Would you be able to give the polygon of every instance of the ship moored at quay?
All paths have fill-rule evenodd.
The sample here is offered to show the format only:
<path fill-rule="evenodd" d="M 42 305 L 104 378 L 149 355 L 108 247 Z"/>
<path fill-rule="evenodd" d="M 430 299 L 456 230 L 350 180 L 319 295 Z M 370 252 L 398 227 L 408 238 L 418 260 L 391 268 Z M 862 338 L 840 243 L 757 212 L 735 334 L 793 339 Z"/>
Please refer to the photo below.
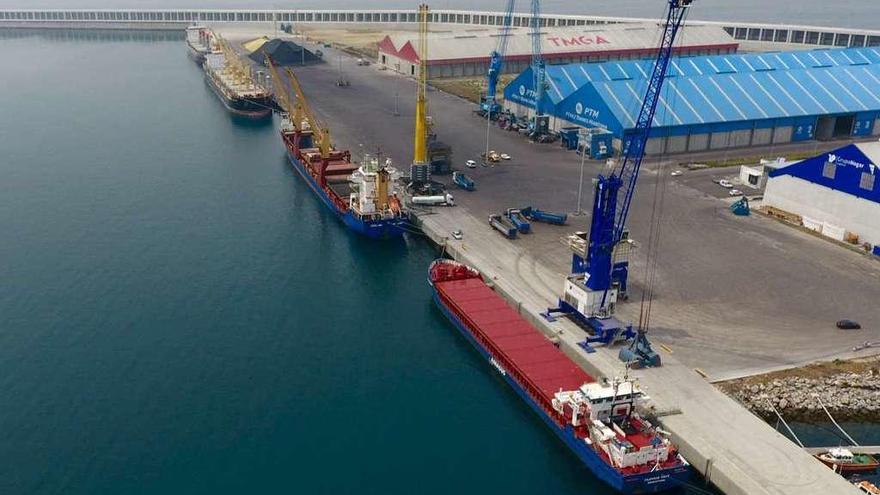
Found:
<path fill-rule="evenodd" d="M 630 494 L 663 492 L 686 483 L 690 475 L 689 464 L 664 434 L 635 410 L 648 400 L 635 383 L 626 379 L 607 384 L 598 383 L 510 307 L 483 279 L 476 269 L 448 259 L 437 259 L 429 267 L 429 279 L 435 302 L 442 312 L 518 394 L 597 477 L 621 493 Z"/>
<path fill-rule="evenodd" d="M 264 79 L 254 75 L 249 64 L 243 61 L 239 57 L 223 38 L 204 26 L 194 25 L 186 29 L 186 39 L 188 55 L 203 68 L 207 84 L 229 112 L 235 116 L 257 120 L 270 118 L 274 108 L 273 94 L 267 87 Z"/>
<path fill-rule="evenodd" d="M 411 228 L 401 200 L 402 194 L 398 189 L 399 174 L 388 159 L 383 163 L 376 157 L 365 157 L 361 165 L 353 164 L 350 151 L 335 149 L 331 143 L 330 130 L 319 123 L 309 106 L 302 88 L 293 71 L 288 68 L 284 78 L 271 58 L 267 56 L 267 64 L 276 83 L 278 102 L 283 111 L 281 115 L 280 136 L 285 147 L 288 159 L 293 168 L 320 200 L 351 230 L 366 237 L 376 239 L 387 239 L 400 237 Z M 285 78 L 296 95 L 294 104 L 286 88 L 279 89 Z"/>

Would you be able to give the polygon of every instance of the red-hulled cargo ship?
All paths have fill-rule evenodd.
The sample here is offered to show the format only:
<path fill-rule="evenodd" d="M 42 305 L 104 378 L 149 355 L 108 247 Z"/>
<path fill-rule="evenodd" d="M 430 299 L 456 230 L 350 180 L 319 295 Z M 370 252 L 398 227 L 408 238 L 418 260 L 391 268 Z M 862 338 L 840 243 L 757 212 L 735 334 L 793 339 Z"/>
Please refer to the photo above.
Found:
<path fill-rule="evenodd" d="M 539 415 L 597 477 L 620 492 L 628 494 L 654 493 L 677 487 L 688 480 L 689 465 L 665 436 L 636 411 L 636 406 L 648 399 L 633 382 L 627 380 L 606 384 L 599 384 L 526 321 L 486 284 L 477 270 L 451 260 L 439 259 L 432 263 L 429 270 L 429 278 L 434 291 L 434 299 L 440 309 L 513 388 Z"/>

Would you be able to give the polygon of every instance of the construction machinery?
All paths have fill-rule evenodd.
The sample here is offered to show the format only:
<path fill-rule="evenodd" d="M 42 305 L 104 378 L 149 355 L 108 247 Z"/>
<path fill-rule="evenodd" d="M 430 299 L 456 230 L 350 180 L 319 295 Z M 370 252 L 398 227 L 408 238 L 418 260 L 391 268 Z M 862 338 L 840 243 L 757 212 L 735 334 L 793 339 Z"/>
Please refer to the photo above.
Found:
<path fill-rule="evenodd" d="M 656 272 L 656 248 L 659 237 L 659 213 L 655 204 L 649 239 L 646 281 L 641 306 L 638 330 L 634 332 L 631 324 L 624 324 L 613 317 L 616 302 L 627 298 L 628 256 L 634 245 L 629 238 L 626 224 L 647 142 L 676 39 L 693 0 L 668 0 L 662 37 L 640 109 L 634 130 L 624 137 L 624 156 L 607 176 L 599 175 L 595 182 L 595 194 L 589 233 L 577 233 L 569 238 L 569 244 L 573 252 L 571 275 L 566 279 L 563 297 L 559 301 L 559 307 L 548 310 L 547 317 L 557 312 L 567 314 L 592 329 L 593 333 L 584 344 L 602 343 L 608 345 L 624 340 L 631 341 L 629 347 L 620 351 L 620 358 L 637 366 L 660 366 L 660 357 L 651 347 L 646 335 L 648 329 L 654 279 Z"/>
<path fill-rule="evenodd" d="M 730 209 L 733 214 L 737 216 L 750 216 L 750 207 L 748 199 L 744 196 L 732 204 L 731 203 Z"/>
<path fill-rule="evenodd" d="M 499 33 L 495 49 L 490 55 L 489 67 L 487 73 L 487 93 L 482 97 L 477 113 L 492 120 L 496 119 L 501 115 L 502 107 L 496 100 L 497 88 L 498 79 L 503 69 L 504 59 L 510 37 L 510 29 L 512 25 L 513 13 L 515 6 L 515 0 L 507 0 L 505 13 Z"/>

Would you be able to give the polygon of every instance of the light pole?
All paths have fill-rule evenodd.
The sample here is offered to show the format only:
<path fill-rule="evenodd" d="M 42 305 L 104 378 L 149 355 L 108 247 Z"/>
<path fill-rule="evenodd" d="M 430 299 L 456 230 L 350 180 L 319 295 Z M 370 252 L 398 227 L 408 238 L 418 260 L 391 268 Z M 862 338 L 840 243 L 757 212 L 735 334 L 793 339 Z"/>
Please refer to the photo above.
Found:
<path fill-rule="evenodd" d="M 489 108 L 487 112 L 487 121 L 486 142 L 486 146 L 484 158 L 484 163 L 488 165 L 490 164 L 489 157 L 489 150 L 490 142 L 489 144 L 490 135 L 491 113 L 491 102 Z"/>
<path fill-rule="evenodd" d="M 401 76 L 394 74 L 394 103 L 393 116 L 400 116 L 399 107 L 399 91 L 398 87 L 399 83 L 399 77 Z"/>
<path fill-rule="evenodd" d="M 583 215 L 584 213 L 582 210 L 582 194 L 584 174 L 585 161 L 586 151 L 586 142 L 585 140 L 581 148 L 581 157 L 580 172 L 578 188 L 577 201 L 577 206 L 576 210 L 575 215 Z"/>

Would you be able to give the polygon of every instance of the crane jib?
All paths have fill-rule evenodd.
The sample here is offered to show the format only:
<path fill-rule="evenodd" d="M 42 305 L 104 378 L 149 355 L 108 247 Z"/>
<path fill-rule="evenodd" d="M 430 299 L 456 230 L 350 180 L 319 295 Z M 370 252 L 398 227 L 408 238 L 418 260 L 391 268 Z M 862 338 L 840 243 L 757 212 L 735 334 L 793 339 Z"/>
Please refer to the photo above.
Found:
<path fill-rule="evenodd" d="M 677 36 L 682 26 L 686 12 L 693 0 L 667 0 L 668 3 L 661 41 L 634 128 L 624 136 L 624 157 L 607 178 L 600 176 L 597 181 L 586 259 L 575 253 L 572 264 L 574 272 L 588 273 L 586 284 L 592 291 L 607 291 L 615 284 L 626 286 L 626 280 L 615 280 L 614 249 L 625 236 L 627 219 L 646 146 Z M 627 277 L 624 269 L 622 277 Z"/>

